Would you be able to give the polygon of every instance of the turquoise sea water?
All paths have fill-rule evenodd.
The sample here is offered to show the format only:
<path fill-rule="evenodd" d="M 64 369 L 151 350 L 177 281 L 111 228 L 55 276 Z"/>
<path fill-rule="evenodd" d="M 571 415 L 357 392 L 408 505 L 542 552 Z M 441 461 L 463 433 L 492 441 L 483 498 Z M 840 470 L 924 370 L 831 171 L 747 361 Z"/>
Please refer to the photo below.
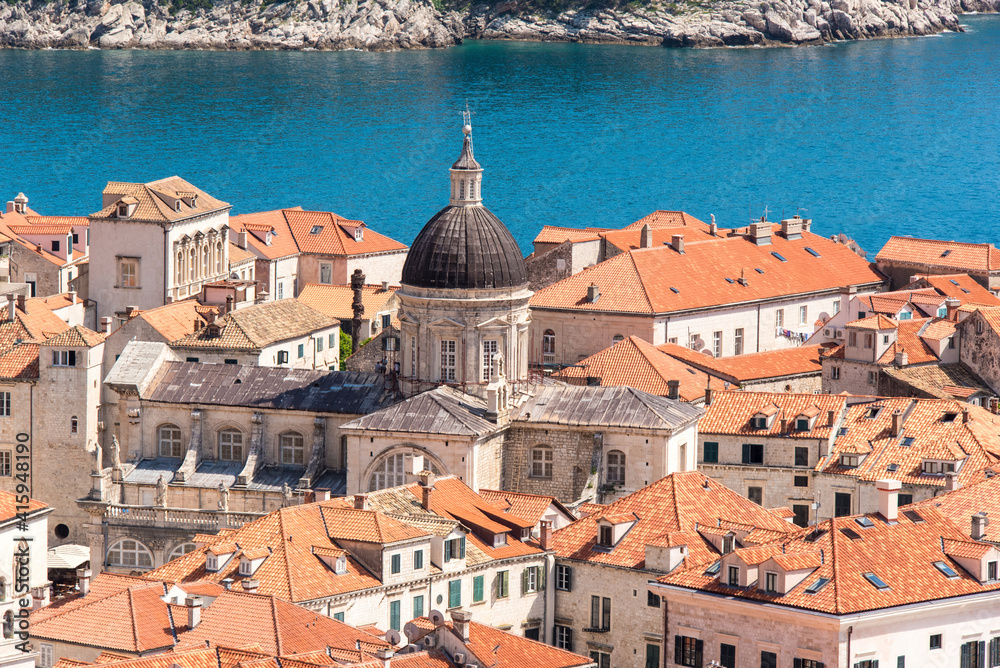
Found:
<path fill-rule="evenodd" d="M 685 210 L 707 221 L 711 213 L 722 226 L 742 225 L 768 208 L 772 221 L 803 208 L 818 233 L 846 232 L 873 254 L 891 233 L 1000 242 L 1000 16 L 966 16 L 967 33 L 805 48 L 681 50 L 597 45 L 473 42 L 448 50 L 389 53 L 0 51 L 0 142 L 0 198 L 5 201 L 21 190 L 42 213 L 83 215 L 100 209 L 100 193 L 107 180 L 149 180 L 177 173 L 243 212 L 296 205 L 357 217 L 407 243 L 447 200 L 447 169 L 461 149 L 460 111 L 468 101 L 474 112 L 476 154 L 486 169 L 483 192 L 488 206 L 508 224 L 526 253 L 540 225 L 621 226 L 657 208 Z"/>

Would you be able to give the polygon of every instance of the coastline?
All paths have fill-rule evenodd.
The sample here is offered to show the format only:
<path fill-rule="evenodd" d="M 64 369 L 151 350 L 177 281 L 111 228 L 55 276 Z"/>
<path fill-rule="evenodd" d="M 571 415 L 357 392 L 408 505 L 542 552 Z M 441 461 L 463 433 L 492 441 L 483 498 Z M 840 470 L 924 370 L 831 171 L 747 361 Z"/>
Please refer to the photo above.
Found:
<path fill-rule="evenodd" d="M 384 51 L 451 47 L 468 39 L 615 44 L 675 47 L 758 47 L 811 45 L 853 40 L 921 36 L 964 31 L 958 17 L 963 13 L 994 13 L 1000 10 L 1000 0 L 683 0 L 679 3 L 641 5 L 635 0 L 623 8 L 573 8 L 542 14 L 515 0 L 469 6 L 463 11 L 440 12 L 439 0 L 301 0 L 253 6 L 239 0 L 209 5 L 207 0 L 129 1 L 115 0 L 53 0 L 0 5 L 0 48 L 47 49 L 256 50 L 347 50 Z M 186 8 L 198 1 L 212 8 Z"/>

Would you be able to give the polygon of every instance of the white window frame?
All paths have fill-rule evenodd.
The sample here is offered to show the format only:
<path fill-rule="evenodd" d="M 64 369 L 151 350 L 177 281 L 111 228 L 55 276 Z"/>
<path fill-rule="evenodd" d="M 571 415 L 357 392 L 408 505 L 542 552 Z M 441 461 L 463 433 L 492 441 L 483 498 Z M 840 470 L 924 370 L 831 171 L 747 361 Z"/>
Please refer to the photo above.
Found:
<path fill-rule="evenodd" d="M 784 324 L 784 308 L 780 308 L 775 310 L 775 328 L 783 328 Z"/>
<path fill-rule="evenodd" d="M 440 344 L 440 380 L 443 382 L 456 382 L 457 341 L 454 339 L 441 339 Z"/>
<path fill-rule="evenodd" d="M 292 465 L 294 466 L 305 465 L 305 449 L 304 436 L 298 432 L 292 431 L 282 433 L 279 437 L 279 443 L 280 461 L 282 465 Z"/>
<path fill-rule="evenodd" d="M 244 449 L 243 434 L 240 430 L 232 428 L 225 428 L 218 431 L 218 456 L 221 461 L 235 461 L 240 462 L 244 461 Z M 238 456 L 233 455 L 238 450 Z"/>
<path fill-rule="evenodd" d="M 119 287 L 126 288 L 139 288 L 139 258 L 131 257 L 121 257 L 119 260 L 119 270 L 118 274 L 119 280 Z"/>
<path fill-rule="evenodd" d="M 804 326 L 808 324 L 808 305 L 801 305 L 799 308 L 799 325 Z"/>
<path fill-rule="evenodd" d="M 493 357 L 499 352 L 499 340 L 493 339 L 483 340 L 482 347 L 483 351 L 482 360 L 482 380 L 487 383 L 490 380 L 491 376 Z"/>
<path fill-rule="evenodd" d="M 76 367 L 76 351 L 64 350 L 52 350 L 53 356 L 52 366 L 65 367 Z"/>
<path fill-rule="evenodd" d="M 554 452 L 552 447 L 547 445 L 537 445 L 532 447 L 530 451 L 531 463 L 531 473 L 530 477 L 551 479 L 553 475 Z"/>
<path fill-rule="evenodd" d="M 744 328 L 737 328 L 734 332 L 734 355 L 739 355 L 743 354 L 744 346 Z"/>
<path fill-rule="evenodd" d="M 123 538 L 112 545 L 107 554 L 107 563 L 113 566 L 142 568 L 153 569 L 153 559 L 151 551 L 140 541 L 128 538 Z"/>
<path fill-rule="evenodd" d="M 332 284 L 333 264 L 329 262 L 319 262 L 319 284 L 330 285 Z M 324 271 L 326 275 L 324 279 Z"/>
<path fill-rule="evenodd" d="M 181 430 L 178 426 L 171 424 L 164 424 L 157 427 L 157 448 L 158 456 L 162 457 L 179 458 L 183 456 L 183 435 Z M 169 444 L 170 449 L 168 454 L 164 454 L 164 444 Z"/>
<path fill-rule="evenodd" d="M 722 331 L 715 331 L 713 334 L 713 355 L 716 357 L 722 357 L 722 352 L 723 340 Z"/>

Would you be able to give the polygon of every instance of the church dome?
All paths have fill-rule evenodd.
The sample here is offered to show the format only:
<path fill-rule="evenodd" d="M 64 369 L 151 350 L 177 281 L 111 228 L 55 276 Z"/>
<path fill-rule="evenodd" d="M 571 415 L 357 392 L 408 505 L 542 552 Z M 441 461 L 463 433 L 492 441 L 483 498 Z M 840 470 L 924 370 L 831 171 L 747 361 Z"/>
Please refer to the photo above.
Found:
<path fill-rule="evenodd" d="M 456 206 L 450 205 L 438 212 L 424 227 L 411 246 L 402 271 L 402 284 L 423 288 L 451 288 L 455 289 L 508 288 L 520 287 L 528 283 L 526 268 L 519 248 L 510 232 L 500 220 L 484 206 Z"/>
<path fill-rule="evenodd" d="M 501 289 L 525 286 L 528 282 L 526 268 L 519 248 L 510 232 L 500 220 L 482 204 L 481 194 L 482 168 L 473 155 L 470 115 L 466 111 L 462 154 L 450 169 L 451 187 L 450 204 L 435 215 L 423 228 L 411 246 L 402 271 L 402 284 L 422 288 L 481 289 Z"/>

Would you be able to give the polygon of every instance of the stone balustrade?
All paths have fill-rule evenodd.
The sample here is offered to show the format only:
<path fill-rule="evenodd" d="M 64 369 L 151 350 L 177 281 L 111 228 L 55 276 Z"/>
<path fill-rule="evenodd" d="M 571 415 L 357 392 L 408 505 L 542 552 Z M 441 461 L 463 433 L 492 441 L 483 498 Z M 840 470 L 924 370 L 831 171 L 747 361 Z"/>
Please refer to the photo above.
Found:
<path fill-rule="evenodd" d="M 223 528 L 237 528 L 264 515 L 264 513 L 230 512 L 223 511 L 115 504 L 109 504 L 104 511 L 103 519 L 112 525 L 192 529 L 201 532 L 211 533 Z"/>

